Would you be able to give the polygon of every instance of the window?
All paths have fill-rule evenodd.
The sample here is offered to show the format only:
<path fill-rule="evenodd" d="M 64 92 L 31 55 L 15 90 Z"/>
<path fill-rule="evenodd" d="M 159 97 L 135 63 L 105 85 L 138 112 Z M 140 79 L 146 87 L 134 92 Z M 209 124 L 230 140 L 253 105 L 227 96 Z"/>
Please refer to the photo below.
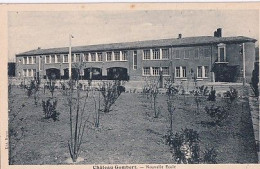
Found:
<path fill-rule="evenodd" d="M 189 59 L 190 55 L 190 51 L 189 50 L 185 50 L 184 53 L 184 59 Z"/>
<path fill-rule="evenodd" d="M 23 57 L 23 64 L 27 64 L 27 57 Z"/>
<path fill-rule="evenodd" d="M 92 53 L 90 54 L 91 56 L 91 61 L 94 62 L 96 61 L 96 53 Z"/>
<path fill-rule="evenodd" d="M 32 57 L 28 57 L 28 60 L 29 58 L 28 64 L 32 64 Z"/>
<path fill-rule="evenodd" d="M 51 55 L 51 59 L 50 63 L 55 63 L 55 55 Z"/>
<path fill-rule="evenodd" d="M 160 74 L 160 67 L 152 67 L 152 75 L 157 76 Z"/>
<path fill-rule="evenodd" d="M 112 61 L 112 52 L 107 52 L 106 55 L 106 60 L 108 61 Z"/>
<path fill-rule="evenodd" d="M 67 55 L 63 55 L 63 63 L 68 63 L 68 55 L 66 54 Z"/>
<path fill-rule="evenodd" d="M 199 50 L 197 49 L 195 49 L 194 53 L 195 51 L 194 56 L 195 59 L 199 59 Z"/>
<path fill-rule="evenodd" d="M 204 66 L 204 77 L 207 78 L 209 74 L 209 67 L 208 66 Z"/>
<path fill-rule="evenodd" d="M 204 57 L 210 57 L 210 49 L 206 48 L 204 50 Z"/>
<path fill-rule="evenodd" d="M 36 77 L 36 69 L 31 70 L 33 71 L 32 75 L 34 76 L 32 77 Z"/>
<path fill-rule="evenodd" d="M 39 69 L 41 72 L 42 68 L 42 56 L 39 56 Z"/>
<path fill-rule="evenodd" d="M 181 51 L 177 50 L 175 52 L 175 58 L 179 59 L 180 57 L 180 52 Z"/>
<path fill-rule="evenodd" d="M 102 57 L 102 53 L 100 51 L 98 54 L 97 52 L 97 57 L 98 61 L 103 61 Z"/>
<path fill-rule="evenodd" d="M 56 63 L 60 63 L 61 61 L 61 56 L 60 55 L 56 55 Z"/>
<path fill-rule="evenodd" d="M 29 72 L 27 72 L 29 77 L 33 76 L 32 75 L 32 70 L 30 69 L 26 70 Z"/>
<path fill-rule="evenodd" d="M 218 47 L 219 45 L 218 50 L 218 62 L 226 62 L 226 57 L 225 44 L 219 44 Z"/>
<path fill-rule="evenodd" d="M 182 77 L 187 77 L 186 72 L 186 67 L 182 67 Z"/>
<path fill-rule="evenodd" d="M 162 67 L 163 76 L 164 75 L 169 75 L 169 67 Z"/>
<path fill-rule="evenodd" d="M 83 62 L 88 62 L 89 60 L 89 54 L 87 53 L 85 53 L 83 58 Z"/>
<path fill-rule="evenodd" d="M 75 54 L 75 62 L 80 62 L 80 54 Z"/>
<path fill-rule="evenodd" d="M 180 67 L 176 67 L 175 72 L 175 76 L 177 77 L 181 77 L 180 72 Z"/>
<path fill-rule="evenodd" d="M 127 60 L 127 51 L 122 51 L 122 60 L 125 61 Z"/>
<path fill-rule="evenodd" d="M 197 69 L 197 76 L 198 78 L 202 78 L 202 66 L 198 66 Z"/>
<path fill-rule="evenodd" d="M 33 58 L 32 64 L 36 64 L 36 56 L 33 56 L 32 60 Z"/>
<path fill-rule="evenodd" d="M 23 69 L 23 76 L 26 77 L 27 75 L 27 69 Z"/>
<path fill-rule="evenodd" d="M 136 70 L 137 68 L 137 51 L 134 51 L 133 54 L 133 69 Z"/>
<path fill-rule="evenodd" d="M 150 67 L 143 67 L 143 75 L 150 75 Z"/>
<path fill-rule="evenodd" d="M 169 49 L 162 49 L 162 59 L 169 59 Z"/>
<path fill-rule="evenodd" d="M 159 59 L 160 59 L 160 50 L 158 49 L 153 49 L 152 51 L 153 55 L 153 59 L 156 59 L 154 60 Z"/>
<path fill-rule="evenodd" d="M 115 51 L 114 54 L 114 60 L 116 61 L 120 61 L 120 52 L 119 51 Z"/>
<path fill-rule="evenodd" d="M 178 78 L 186 78 L 187 77 L 186 72 L 186 67 L 178 66 L 180 67 L 176 67 L 175 70 L 175 77 Z"/>
<path fill-rule="evenodd" d="M 51 56 L 47 55 L 45 57 L 45 63 L 50 63 L 50 57 Z"/>
<path fill-rule="evenodd" d="M 150 60 L 150 50 L 143 50 L 143 60 Z"/>

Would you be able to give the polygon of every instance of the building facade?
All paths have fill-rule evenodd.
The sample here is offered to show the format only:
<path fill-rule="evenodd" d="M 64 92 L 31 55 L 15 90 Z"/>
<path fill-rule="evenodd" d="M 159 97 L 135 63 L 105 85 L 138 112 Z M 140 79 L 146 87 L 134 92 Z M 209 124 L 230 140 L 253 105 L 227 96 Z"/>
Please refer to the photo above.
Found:
<path fill-rule="evenodd" d="M 72 54 L 71 58 L 72 64 L 72 76 L 78 76 L 82 79 L 117 79 L 137 81 L 141 81 L 148 77 L 154 77 L 159 76 L 161 72 L 164 78 L 168 78 L 177 81 L 184 81 L 190 79 L 194 79 L 207 82 L 223 81 L 232 82 L 241 82 L 245 71 L 246 80 L 249 81 L 253 70 L 255 55 L 255 44 L 256 40 L 251 38 L 241 36 L 233 37 L 221 37 L 221 29 L 218 29 L 213 36 L 183 37 L 179 34 L 178 38 L 132 42 L 108 44 L 95 45 L 72 47 Z M 32 78 L 39 77 L 46 78 L 67 79 L 69 75 L 68 69 L 69 47 L 64 48 L 38 49 L 22 53 L 16 55 L 16 76 L 22 78 Z"/>

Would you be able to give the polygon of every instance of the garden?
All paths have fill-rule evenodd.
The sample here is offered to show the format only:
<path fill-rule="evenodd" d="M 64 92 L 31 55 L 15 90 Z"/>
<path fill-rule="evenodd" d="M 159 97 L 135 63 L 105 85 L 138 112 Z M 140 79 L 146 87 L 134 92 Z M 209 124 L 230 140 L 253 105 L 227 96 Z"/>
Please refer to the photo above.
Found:
<path fill-rule="evenodd" d="M 152 164 L 167 164 L 171 163 L 186 164 L 246 163 L 257 163 L 257 153 L 247 97 L 240 95 L 244 89 L 243 87 L 237 88 L 232 86 L 223 95 L 219 96 L 214 88 L 209 86 L 194 86 L 193 91 L 185 91 L 182 86 L 169 81 L 164 87 L 164 93 L 159 87 L 158 80 L 148 80 L 144 85 L 142 92 L 125 92 L 124 83 L 119 81 L 102 81 L 96 87 L 90 83 L 85 88 L 78 80 L 62 82 L 53 80 L 43 85 L 38 81 L 33 80 L 27 83 L 16 86 L 9 83 L 9 164 L 22 165 L 57 164 Z"/>

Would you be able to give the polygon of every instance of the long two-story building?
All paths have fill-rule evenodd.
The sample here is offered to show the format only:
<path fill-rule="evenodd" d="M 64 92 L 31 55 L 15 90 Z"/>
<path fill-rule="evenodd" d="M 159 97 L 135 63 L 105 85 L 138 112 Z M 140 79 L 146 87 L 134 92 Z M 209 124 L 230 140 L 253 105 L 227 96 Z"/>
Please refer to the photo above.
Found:
<path fill-rule="evenodd" d="M 154 40 L 94 45 L 72 47 L 72 77 L 79 75 L 81 79 L 121 79 L 126 80 L 141 81 L 150 76 L 159 76 L 161 71 L 164 78 L 169 78 L 175 81 L 180 81 L 190 79 L 194 79 L 207 82 L 223 81 L 232 82 L 242 82 L 244 71 L 248 82 L 250 79 L 254 64 L 255 54 L 255 45 L 256 39 L 242 36 L 230 37 L 223 37 L 220 28 L 215 31 L 213 36 L 183 37 L 180 33 L 177 38 Z M 63 48 L 38 49 L 25 52 L 16 55 L 16 76 L 23 78 L 31 78 L 35 77 L 63 79 L 67 79 L 69 75 L 69 62 L 68 58 L 69 52 L 69 47 L 61 47 Z"/>

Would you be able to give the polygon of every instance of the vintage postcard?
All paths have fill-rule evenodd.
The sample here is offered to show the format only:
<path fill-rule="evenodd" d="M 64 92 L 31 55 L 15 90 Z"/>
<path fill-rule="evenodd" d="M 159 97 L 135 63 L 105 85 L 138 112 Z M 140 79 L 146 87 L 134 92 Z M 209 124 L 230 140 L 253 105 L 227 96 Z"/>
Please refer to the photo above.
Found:
<path fill-rule="evenodd" d="M 260 3 L 191 3 L 187 4 L 177 3 L 105 3 L 101 4 L 18 4 L 0 5 L 1 29 L 1 136 L 1 168 L 53 168 L 68 167 L 100 169 L 155 169 L 196 168 L 258 168 L 260 162 L 259 139 L 259 15 Z"/>

